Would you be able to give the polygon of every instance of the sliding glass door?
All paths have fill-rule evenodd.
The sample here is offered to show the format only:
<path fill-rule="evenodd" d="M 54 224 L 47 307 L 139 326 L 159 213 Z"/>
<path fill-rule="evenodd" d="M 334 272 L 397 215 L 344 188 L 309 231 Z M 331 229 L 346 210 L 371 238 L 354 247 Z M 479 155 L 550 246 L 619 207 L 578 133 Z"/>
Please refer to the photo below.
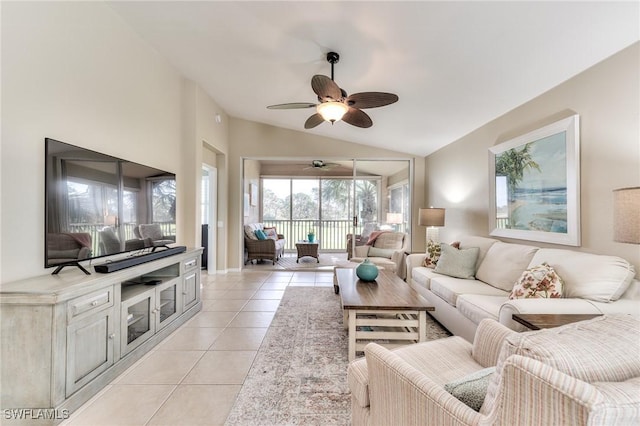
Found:
<path fill-rule="evenodd" d="M 290 164 L 293 162 L 270 160 L 261 165 L 261 221 L 267 226 L 275 226 L 278 232 L 286 236 L 288 251 L 295 250 L 295 242 L 308 238 L 309 231 L 314 230 L 316 240 L 320 240 L 320 250 L 326 252 L 340 252 L 353 251 L 356 244 L 348 244 L 349 235 L 363 236 L 356 243 L 365 244 L 368 236 L 373 230 L 392 230 L 408 232 L 409 216 L 409 204 L 410 160 L 355 160 L 335 160 L 333 168 L 309 171 L 305 164 Z M 299 170 L 298 174 L 284 175 L 283 170 Z"/>

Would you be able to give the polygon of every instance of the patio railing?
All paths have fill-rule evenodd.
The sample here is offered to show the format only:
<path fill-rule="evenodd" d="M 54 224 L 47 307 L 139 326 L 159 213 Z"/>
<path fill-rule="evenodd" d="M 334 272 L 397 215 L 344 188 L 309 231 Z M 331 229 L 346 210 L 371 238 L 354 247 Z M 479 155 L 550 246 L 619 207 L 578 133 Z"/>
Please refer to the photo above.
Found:
<path fill-rule="evenodd" d="M 99 232 L 104 228 L 109 226 L 105 224 L 70 224 L 68 232 L 75 233 L 90 233 L 92 244 L 92 255 L 96 256 L 101 254 L 99 246 L 100 244 L 100 237 Z M 124 234 L 124 241 L 137 238 L 134 232 L 134 228 L 138 225 L 135 223 L 124 223 L 120 224 Z M 163 235 L 167 236 L 170 235 L 176 235 L 176 223 L 156 223 L 160 225 Z"/>
<path fill-rule="evenodd" d="M 352 220 L 264 220 L 263 222 L 265 227 L 275 227 L 278 233 L 284 235 L 286 240 L 286 250 L 295 250 L 295 242 L 302 240 L 306 240 L 309 230 L 313 228 L 315 231 L 315 237 L 320 243 L 319 247 L 321 251 L 342 251 L 346 250 L 346 239 L 348 234 L 353 232 L 352 224 Z M 356 228 L 358 233 L 362 230 L 362 226 Z"/>

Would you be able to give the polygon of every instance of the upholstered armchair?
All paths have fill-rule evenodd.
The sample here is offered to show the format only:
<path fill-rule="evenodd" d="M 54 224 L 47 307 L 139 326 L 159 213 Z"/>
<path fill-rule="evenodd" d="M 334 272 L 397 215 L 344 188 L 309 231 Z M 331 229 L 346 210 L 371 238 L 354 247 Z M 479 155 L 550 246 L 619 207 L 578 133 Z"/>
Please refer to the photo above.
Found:
<path fill-rule="evenodd" d="M 88 258 L 92 255 L 91 244 L 92 246 L 92 239 L 90 233 L 49 233 L 47 236 L 47 261 L 49 265 L 57 264 L 80 260 Z"/>
<path fill-rule="evenodd" d="M 374 231 L 368 240 L 374 240 L 367 244 L 355 247 L 355 256 L 350 259 L 353 262 L 361 262 L 367 257 L 370 262 L 395 272 L 400 278 L 404 279 L 406 275 L 405 259 L 410 249 L 410 241 L 408 233 L 387 231 Z"/>
<path fill-rule="evenodd" d="M 245 248 L 247 255 L 244 265 L 255 260 L 270 260 L 275 264 L 284 253 L 286 242 L 284 235 L 278 234 L 275 228 L 265 228 L 262 222 L 244 225 L 244 234 Z M 266 231 L 265 235 L 266 239 L 259 239 L 256 233 L 257 230 Z"/>
<path fill-rule="evenodd" d="M 549 329 L 518 333 L 491 319 L 481 321 L 472 344 L 458 336 L 405 346 L 394 350 L 388 350 L 373 342 L 365 347 L 365 357 L 352 362 L 348 368 L 348 382 L 352 397 L 352 425 L 587 425 L 640 424 L 640 321 L 629 315 L 611 315 Z"/>
<path fill-rule="evenodd" d="M 360 234 L 347 234 L 347 260 L 351 259 L 353 252 L 353 247 L 358 246 L 365 245 L 368 241 L 369 237 L 373 231 L 379 230 L 378 224 L 375 222 L 369 222 L 365 223 Z"/>
<path fill-rule="evenodd" d="M 151 241 L 153 247 L 159 247 L 175 243 L 175 236 L 168 236 L 164 235 L 161 228 L 159 224 L 140 224 L 137 229 L 141 239 Z"/>

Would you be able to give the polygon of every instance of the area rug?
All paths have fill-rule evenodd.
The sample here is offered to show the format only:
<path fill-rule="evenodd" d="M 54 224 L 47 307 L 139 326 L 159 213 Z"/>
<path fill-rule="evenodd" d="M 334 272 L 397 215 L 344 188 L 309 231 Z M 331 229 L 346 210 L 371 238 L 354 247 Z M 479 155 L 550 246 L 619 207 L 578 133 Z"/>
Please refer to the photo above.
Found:
<path fill-rule="evenodd" d="M 315 258 L 309 257 L 304 257 L 298 260 L 295 253 L 287 253 L 274 264 L 270 261 L 264 261 L 261 263 L 249 263 L 242 268 L 246 270 L 274 270 L 297 271 L 308 271 L 323 272 L 321 271 L 333 272 L 333 268 L 338 264 L 344 264 L 346 261 L 346 253 L 320 253 L 319 258 L 319 263 Z"/>
<path fill-rule="evenodd" d="M 350 395 L 347 383 L 348 345 L 347 333 L 342 324 L 342 312 L 339 295 L 334 294 L 332 287 L 288 287 L 283 296 L 282 300 L 225 424 L 230 426 L 243 425 L 350 425 Z M 447 332 L 436 322 L 428 318 L 427 339 L 433 339 L 448 336 Z"/>

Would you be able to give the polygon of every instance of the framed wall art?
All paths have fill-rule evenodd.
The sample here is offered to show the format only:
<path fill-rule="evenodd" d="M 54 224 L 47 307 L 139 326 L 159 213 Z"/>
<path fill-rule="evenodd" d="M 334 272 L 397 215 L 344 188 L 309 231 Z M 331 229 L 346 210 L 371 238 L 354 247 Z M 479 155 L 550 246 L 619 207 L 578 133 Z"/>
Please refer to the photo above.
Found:
<path fill-rule="evenodd" d="M 500 144 L 489 149 L 489 183 L 490 201 L 489 218 L 490 234 L 494 236 L 575 246 L 580 246 L 580 184 L 579 115 L 574 115 Z"/>

